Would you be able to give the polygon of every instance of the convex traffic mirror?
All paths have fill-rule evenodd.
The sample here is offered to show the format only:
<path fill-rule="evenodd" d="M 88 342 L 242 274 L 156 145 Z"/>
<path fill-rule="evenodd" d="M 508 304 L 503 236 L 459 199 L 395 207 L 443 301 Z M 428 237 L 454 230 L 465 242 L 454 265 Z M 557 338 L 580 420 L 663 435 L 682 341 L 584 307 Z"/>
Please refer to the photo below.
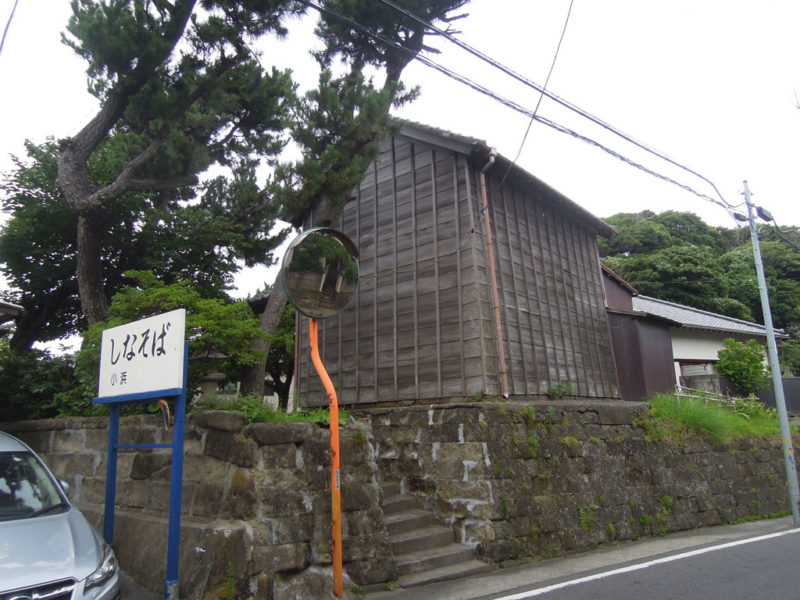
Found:
<path fill-rule="evenodd" d="M 331 228 L 313 228 L 302 233 L 292 241 L 284 257 L 281 272 L 282 285 L 289 301 L 301 314 L 314 319 L 323 319 L 333 317 L 345 309 L 355 296 L 357 290 L 359 274 L 358 265 L 358 251 L 355 245 L 345 234 Z"/>

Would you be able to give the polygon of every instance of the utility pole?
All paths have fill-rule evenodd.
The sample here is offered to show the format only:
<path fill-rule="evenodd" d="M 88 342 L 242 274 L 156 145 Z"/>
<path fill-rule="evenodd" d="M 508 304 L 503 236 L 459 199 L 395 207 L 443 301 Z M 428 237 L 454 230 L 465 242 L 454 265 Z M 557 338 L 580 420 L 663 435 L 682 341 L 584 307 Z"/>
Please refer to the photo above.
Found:
<path fill-rule="evenodd" d="M 757 230 L 753 213 L 748 182 L 744 181 L 744 195 L 747 208 L 760 295 L 768 344 L 768 354 L 781 432 L 786 474 L 789 490 L 792 515 L 794 526 L 800 525 L 800 518 L 799 509 L 800 497 L 793 446 L 787 412 L 773 325 Z"/>

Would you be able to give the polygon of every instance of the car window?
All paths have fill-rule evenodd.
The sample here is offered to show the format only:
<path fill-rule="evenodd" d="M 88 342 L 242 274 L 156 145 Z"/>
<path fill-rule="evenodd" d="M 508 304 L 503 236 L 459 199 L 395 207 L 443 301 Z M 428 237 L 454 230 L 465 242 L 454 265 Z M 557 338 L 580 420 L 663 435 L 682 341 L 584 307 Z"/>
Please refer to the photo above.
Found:
<path fill-rule="evenodd" d="M 26 517 L 42 514 L 52 508 L 64 505 L 55 483 L 48 475 L 44 468 L 34 455 L 29 452 L 1 452 L 0 457 L 0 520 L 6 520 Z"/>

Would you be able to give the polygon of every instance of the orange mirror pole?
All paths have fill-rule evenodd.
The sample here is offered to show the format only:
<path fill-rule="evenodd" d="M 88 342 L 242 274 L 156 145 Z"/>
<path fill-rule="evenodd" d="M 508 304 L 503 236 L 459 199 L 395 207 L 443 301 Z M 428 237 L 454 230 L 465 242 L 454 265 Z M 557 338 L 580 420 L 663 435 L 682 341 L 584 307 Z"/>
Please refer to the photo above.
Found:
<path fill-rule="evenodd" d="M 310 349 L 312 361 L 327 393 L 329 401 L 330 421 L 331 477 L 332 521 L 332 533 L 333 543 L 332 556 L 334 580 L 334 595 L 341 598 L 343 594 L 342 565 L 341 503 L 340 482 L 339 431 L 338 402 L 334 386 L 321 360 L 318 347 L 318 325 L 316 319 L 310 318 L 309 323 Z"/>

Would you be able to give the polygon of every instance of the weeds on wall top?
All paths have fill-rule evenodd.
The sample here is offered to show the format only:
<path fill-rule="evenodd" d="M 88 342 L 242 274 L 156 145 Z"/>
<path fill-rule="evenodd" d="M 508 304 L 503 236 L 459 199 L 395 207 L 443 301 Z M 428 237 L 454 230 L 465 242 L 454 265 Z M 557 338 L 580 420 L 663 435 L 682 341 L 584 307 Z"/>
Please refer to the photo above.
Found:
<path fill-rule="evenodd" d="M 771 437 L 780 435 L 780 427 L 776 409 L 767 408 L 762 402 L 754 400 L 740 400 L 730 405 L 723 405 L 713 401 L 695 398 L 679 398 L 673 394 L 662 394 L 654 397 L 651 401 L 651 410 L 640 418 L 637 422 L 645 431 L 650 440 L 672 440 L 679 441 L 691 435 L 698 435 L 706 438 L 714 444 L 722 444 L 745 437 Z"/>
<path fill-rule="evenodd" d="M 198 410 L 222 410 L 242 415 L 248 423 L 263 422 L 307 422 L 325 425 L 330 425 L 330 414 L 328 410 L 321 407 L 288 414 L 265 402 L 258 395 L 250 395 L 230 398 L 215 396 L 204 399 L 201 406 L 197 407 Z M 340 421 L 345 421 L 350 417 L 349 413 L 340 407 L 339 412 Z"/>

